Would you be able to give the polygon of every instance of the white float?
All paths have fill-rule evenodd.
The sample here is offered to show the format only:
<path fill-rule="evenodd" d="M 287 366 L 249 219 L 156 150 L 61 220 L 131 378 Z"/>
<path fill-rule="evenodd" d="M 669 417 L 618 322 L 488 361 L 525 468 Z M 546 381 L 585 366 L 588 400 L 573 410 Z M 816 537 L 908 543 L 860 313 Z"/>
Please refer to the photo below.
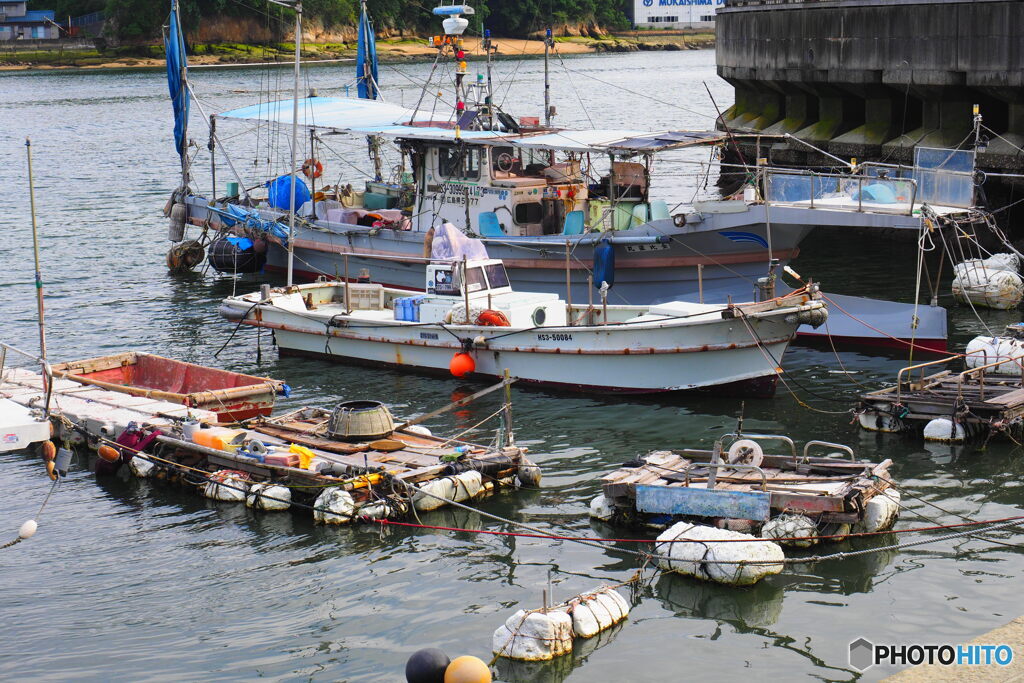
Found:
<path fill-rule="evenodd" d="M 923 436 L 926 441 L 940 442 L 945 443 L 960 443 L 964 442 L 968 435 L 967 431 L 961 423 L 955 423 L 947 418 L 934 418 L 925 425 L 923 432 Z"/>
<path fill-rule="evenodd" d="M 482 488 L 482 475 L 476 471 L 467 471 L 457 475 L 445 477 L 420 484 L 413 496 L 413 504 L 418 511 L 430 511 L 444 506 L 449 501 L 461 502 L 472 498 L 479 494 Z"/>
<path fill-rule="evenodd" d="M 997 309 L 1008 309 L 1016 307 L 1024 297 L 1024 279 L 1018 274 L 1019 260 L 1015 254 L 996 254 L 987 259 L 970 259 L 954 266 L 954 277 L 952 283 L 952 291 L 955 298 L 961 303 Z"/>
<path fill-rule="evenodd" d="M 589 509 L 589 517 L 607 522 L 611 520 L 615 512 L 615 507 L 611 500 L 603 495 L 599 495 L 591 501 Z"/>
<path fill-rule="evenodd" d="M 250 487 L 245 499 L 246 506 L 251 508 L 268 511 L 283 511 L 290 509 L 291 499 L 291 491 L 288 487 L 266 483 L 256 483 Z"/>
<path fill-rule="evenodd" d="M 210 475 L 209 479 L 202 487 L 201 491 L 203 496 L 213 500 L 228 502 L 244 502 L 249 489 L 250 482 L 239 472 L 231 470 L 219 470 Z"/>
<path fill-rule="evenodd" d="M 784 513 L 770 520 L 763 525 L 761 531 L 761 537 L 777 539 L 780 544 L 788 547 L 801 548 L 811 547 L 818 542 L 817 538 L 818 533 L 816 523 L 805 515 Z M 799 538 L 805 540 L 782 540 L 789 538 Z"/>
<path fill-rule="evenodd" d="M 546 661 L 571 652 L 573 639 L 573 619 L 568 613 L 560 609 L 533 611 L 520 610 L 511 616 L 495 632 L 492 639 L 492 652 L 500 656 L 523 661 Z"/>
<path fill-rule="evenodd" d="M 865 513 L 861 521 L 854 525 L 853 530 L 858 533 L 868 533 L 891 530 L 899 517 L 901 496 L 898 490 L 892 489 L 887 489 L 869 500 L 865 507 Z"/>
<path fill-rule="evenodd" d="M 623 597 L 611 587 L 603 587 L 593 591 L 578 595 L 567 602 L 567 610 L 572 618 L 573 636 L 583 638 L 590 638 L 624 620 L 629 615 L 629 605 Z"/>
<path fill-rule="evenodd" d="M 681 522 L 671 527 L 657 537 L 655 552 L 670 559 L 658 559 L 659 566 L 668 571 L 674 571 L 701 579 L 730 585 L 751 585 L 768 576 L 780 573 L 784 566 L 784 553 L 777 543 L 759 540 L 753 536 L 733 531 Z M 713 543 L 719 539 L 728 541 L 723 543 Z M 681 538 L 692 542 L 679 542 Z"/>
<path fill-rule="evenodd" d="M 991 367 L 986 367 L 984 373 L 989 374 L 1020 376 L 1024 375 L 1022 368 L 1024 361 L 1024 341 L 1012 337 L 992 336 L 978 336 L 971 340 L 965 348 L 965 364 L 969 369 L 999 363 Z"/>
<path fill-rule="evenodd" d="M 129 462 L 129 468 L 134 476 L 144 479 L 150 476 L 155 467 L 154 463 L 147 458 L 141 457 L 139 455 L 135 455 Z"/>
<path fill-rule="evenodd" d="M 341 488 L 333 487 L 324 490 L 315 500 L 314 521 L 318 523 L 333 524 L 345 524 L 351 521 L 355 509 L 355 505 L 351 495 Z"/>

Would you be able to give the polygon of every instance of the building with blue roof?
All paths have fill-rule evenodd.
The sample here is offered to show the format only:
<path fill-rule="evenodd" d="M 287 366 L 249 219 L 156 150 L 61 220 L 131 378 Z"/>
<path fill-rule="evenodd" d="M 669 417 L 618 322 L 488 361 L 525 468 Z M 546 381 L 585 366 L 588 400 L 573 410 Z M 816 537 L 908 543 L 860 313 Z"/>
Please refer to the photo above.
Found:
<path fill-rule="evenodd" d="M 53 10 L 28 10 L 26 0 L 0 0 L 0 41 L 8 40 L 55 39 L 60 38 L 60 26 L 56 23 Z"/>

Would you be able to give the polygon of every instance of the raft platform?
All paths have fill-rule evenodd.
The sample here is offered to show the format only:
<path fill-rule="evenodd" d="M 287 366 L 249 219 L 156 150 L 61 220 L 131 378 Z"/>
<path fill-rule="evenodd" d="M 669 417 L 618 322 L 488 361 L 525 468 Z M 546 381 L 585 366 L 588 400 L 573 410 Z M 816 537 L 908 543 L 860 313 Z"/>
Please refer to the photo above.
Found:
<path fill-rule="evenodd" d="M 302 408 L 281 416 L 251 419 L 222 449 L 199 444 L 186 430 L 211 434 L 232 431 L 216 426 L 217 413 L 151 397 L 128 394 L 70 380 L 54 378 L 50 408 L 55 440 L 99 450 L 96 466 L 97 475 L 113 474 L 124 465 L 137 477 L 165 480 L 194 488 L 209 499 L 243 502 L 260 510 L 283 510 L 294 506 L 307 508 L 320 523 L 345 523 L 362 518 L 396 518 L 479 497 L 498 488 L 540 484 L 540 470 L 525 456 L 525 450 L 510 443 L 500 449 L 435 436 L 406 422 L 384 439 L 361 444 L 334 440 L 325 435 L 330 412 L 315 408 Z M 0 378 L 0 398 L 30 409 L 41 409 L 45 400 L 43 375 L 29 370 L 7 367 Z M 468 402 L 463 400 L 422 417 L 417 422 Z M 473 399 L 512 383 L 508 380 L 475 394 Z"/>
<path fill-rule="evenodd" d="M 925 432 L 925 439 L 941 441 L 959 441 L 991 431 L 1007 431 L 1019 435 L 1024 429 L 1024 378 L 1014 375 L 985 373 L 1001 363 L 994 363 L 958 372 L 947 370 L 924 376 L 925 368 L 950 362 L 944 359 L 905 368 L 900 371 L 895 385 L 861 395 L 857 411 L 859 424 L 865 430 L 892 433 Z M 920 376 L 914 380 L 913 373 L 920 370 Z"/>
<path fill-rule="evenodd" d="M 592 516 L 606 521 L 661 526 L 680 521 L 708 524 L 728 523 L 737 530 L 749 531 L 782 514 L 797 514 L 816 524 L 818 533 L 825 535 L 835 532 L 833 525 L 862 523 L 870 500 L 890 488 L 889 477 L 890 459 L 878 463 L 858 461 L 849 446 L 820 441 L 809 441 L 799 456 L 795 443 L 786 436 L 757 434 L 728 434 L 717 442 L 714 450 L 683 449 L 654 451 L 602 477 L 603 496 L 592 503 Z M 781 443 L 789 453 L 782 455 L 764 453 L 760 445 L 767 442 Z M 812 451 L 825 452 L 821 455 L 811 455 Z M 603 514 L 598 514 L 597 507 L 603 507 Z M 725 451 L 723 443 L 731 445 Z"/>

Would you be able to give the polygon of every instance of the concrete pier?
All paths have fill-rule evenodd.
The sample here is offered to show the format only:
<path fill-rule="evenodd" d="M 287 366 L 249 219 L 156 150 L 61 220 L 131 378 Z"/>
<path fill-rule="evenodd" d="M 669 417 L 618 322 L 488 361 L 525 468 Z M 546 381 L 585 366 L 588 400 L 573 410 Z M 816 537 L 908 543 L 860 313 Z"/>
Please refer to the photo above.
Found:
<path fill-rule="evenodd" d="M 972 105 L 979 103 L 984 123 L 1005 139 L 989 134 L 987 149 L 978 152 L 978 167 L 993 171 L 1024 172 L 1024 153 L 1013 146 L 1024 147 L 1024 2 L 1013 0 L 731 0 L 717 14 L 717 66 L 719 75 L 735 87 L 736 103 L 723 116 L 732 130 L 790 133 L 843 158 L 911 163 L 913 146 L 956 147 L 972 132 Z M 781 143 L 771 148 L 774 163 L 812 165 L 832 162 L 800 145 Z M 752 159 L 752 144 L 743 153 Z"/>
<path fill-rule="evenodd" d="M 907 669 L 885 679 L 888 683 L 959 683 L 1005 681 L 1019 681 L 1024 679 L 1024 617 L 1019 617 L 1008 624 L 993 630 L 973 640 L 970 644 L 985 645 L 1007 644 L 1013 649 L 1014 655 L 1013 661 L 1007 666 L 992 665 L 984 666 L 954 665 L 950 666 L 930 665 L 920 665 Z"/>

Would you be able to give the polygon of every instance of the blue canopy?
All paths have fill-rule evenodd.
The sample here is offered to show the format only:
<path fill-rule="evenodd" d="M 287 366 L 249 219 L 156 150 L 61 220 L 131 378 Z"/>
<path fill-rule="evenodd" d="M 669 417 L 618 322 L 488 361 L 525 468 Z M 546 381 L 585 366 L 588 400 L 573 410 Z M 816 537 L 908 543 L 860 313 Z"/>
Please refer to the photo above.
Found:
<path fill-rule="evenodd" d="M 364 99 L 377 99 L 378 65 L 375 43 L 375 36 L 367 13 L 365 1 L 362 6 L 362 11 L 359 23 L 356 64 L 356 73 L 358 97 Z"/>
<path fill-rule="evenodd" d="M 187 61 L 184 40 L 179 20 L 177 0 L 172 0 L 168 29 L 164 35 L 168 87 L 174 113 L 174 131 L 175 145 L 184 166 L 185 160 L 185 141 L 190 102 L 186 83 Z"/>

